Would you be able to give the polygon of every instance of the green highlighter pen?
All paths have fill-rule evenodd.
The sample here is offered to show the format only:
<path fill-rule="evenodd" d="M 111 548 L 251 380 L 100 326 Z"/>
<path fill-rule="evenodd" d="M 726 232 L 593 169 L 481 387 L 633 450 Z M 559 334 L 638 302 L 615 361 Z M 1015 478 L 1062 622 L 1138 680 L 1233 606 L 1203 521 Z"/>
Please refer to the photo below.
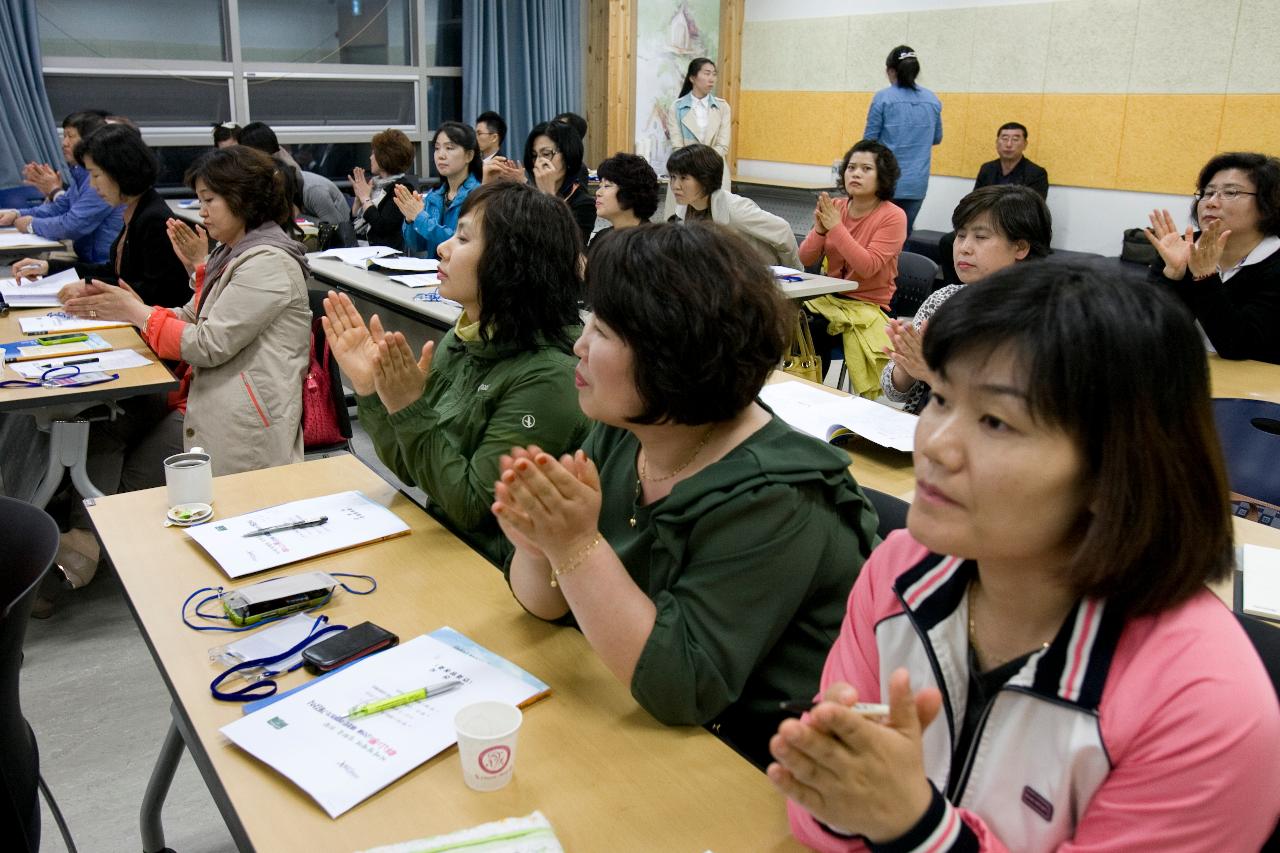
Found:
<path fill-rule="evenodd" d="M 434 697 L 461 687 L 463 683 L 459 681 L 448 681 L 426 686 L 410 692 L 363 704 L 352 707 L 346 715 L 347 719 L 357 718 L 367 716 L 407 704 Z"/>

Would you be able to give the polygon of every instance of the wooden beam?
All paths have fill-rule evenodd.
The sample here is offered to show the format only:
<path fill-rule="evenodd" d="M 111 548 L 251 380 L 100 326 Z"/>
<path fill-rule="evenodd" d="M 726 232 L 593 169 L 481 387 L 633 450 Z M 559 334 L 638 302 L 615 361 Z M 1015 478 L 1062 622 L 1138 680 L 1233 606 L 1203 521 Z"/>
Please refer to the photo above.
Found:
<path fill-rule="evenodd" d="M 737 159 L 739 128 L 741 118 L 739 94 L 741 90 L 741 59 L 742 31 L 744 16 L 744 0 L 721 0 L 720 8 L 718 76 L 715 95 L 729 102 L 731 110 L 731 133 L 728 163 L 730 174 L 737 174 Z"/>

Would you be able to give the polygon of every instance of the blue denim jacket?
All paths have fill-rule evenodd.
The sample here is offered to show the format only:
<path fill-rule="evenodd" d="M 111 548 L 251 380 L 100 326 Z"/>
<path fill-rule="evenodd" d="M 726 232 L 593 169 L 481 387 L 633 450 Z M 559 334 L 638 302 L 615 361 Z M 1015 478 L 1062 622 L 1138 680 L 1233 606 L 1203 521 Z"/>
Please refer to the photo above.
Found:
<path fill-rule="evenodd" d="M 456 230 L 461 207 L 469 193 L 481 184 L 474 176 L 468 176 L 451 202 L 446 207 L 445 198 L 448 187 L 446 180 L 424 196 L 424 210 L 411 222 L 406 222 L 402 227 L 406 253 L 436 258 L 439 245 L 449 239 Z"/>
<path fill-rule="evenodd" d="M 66 191 L 53 200 L 35 207 L 20 209 L 19 214 L 33 216 L 31 229 L 34 234 L 52 240 L 72 239 L 74 251 L 81 260 L 92 263 L 104 263 L 110 259 L 110 249 L 123 226 L 124 204 L 114 207 L 107 204 L 90 185 L 88 172 L 82 166 L 71 167 L 71 180 Z"/>
<path fill-rule="evenodd" d="M 933 92 L 923 87 L 909 89 L 892 85 L 875 93 L 868 115 L 863 138 L 878 140 L 893 151 L 902 172 L 893 197 L 903 199 L 923 199 L 926 193 L 930 171 L 932 146 L 942 142 L 941 102 Z"/>

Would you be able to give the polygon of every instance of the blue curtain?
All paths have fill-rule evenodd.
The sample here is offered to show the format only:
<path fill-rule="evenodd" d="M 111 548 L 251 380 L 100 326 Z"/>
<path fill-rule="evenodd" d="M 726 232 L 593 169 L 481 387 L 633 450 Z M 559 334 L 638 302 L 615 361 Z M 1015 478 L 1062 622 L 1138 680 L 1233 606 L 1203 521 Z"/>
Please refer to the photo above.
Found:
<path fill-rule="evenodd" d="M 21 168 L 28 161 L 46 162 L 60 169 L 63 163 L 52 114 L 43 82 L 35 0 L 0 0 L 0 112 L 5 118 L 0 123 L 0 188 L 21 184 Z"/>
<path fill-rule="evenodd" d="M 508 131 L 502 153 L 520 159 L 526 137 L 534 125 L 567 110 L 582 114 L 580 0 L 475 0 L 463 3 L 463 120 L 471 124 L 479 113 L 490 109 L 502 114 L 508 125 Z"/>

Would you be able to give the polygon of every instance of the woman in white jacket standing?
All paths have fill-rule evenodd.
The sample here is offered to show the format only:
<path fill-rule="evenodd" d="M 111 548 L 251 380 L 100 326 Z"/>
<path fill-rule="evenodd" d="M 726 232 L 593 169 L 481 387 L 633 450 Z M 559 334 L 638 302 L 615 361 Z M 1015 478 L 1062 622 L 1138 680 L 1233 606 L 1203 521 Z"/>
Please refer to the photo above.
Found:
<path fill-rule="evenodd" d="M 724 161 L 721 189 L 731 190 L 728 162 L 731 134 L 731 116 L 728 102 L 711 94 L 717 80 L 717 67 L 710 58 L 700 57 L 690 61 L 679 95 L 668 112 L 667 129 L 670 145 L 673 151 L 691 144 L 702 144 L 713 148 Z M 664 220 L 672 215 L 677 203 L 669 187 L 664 210 Z"/>

